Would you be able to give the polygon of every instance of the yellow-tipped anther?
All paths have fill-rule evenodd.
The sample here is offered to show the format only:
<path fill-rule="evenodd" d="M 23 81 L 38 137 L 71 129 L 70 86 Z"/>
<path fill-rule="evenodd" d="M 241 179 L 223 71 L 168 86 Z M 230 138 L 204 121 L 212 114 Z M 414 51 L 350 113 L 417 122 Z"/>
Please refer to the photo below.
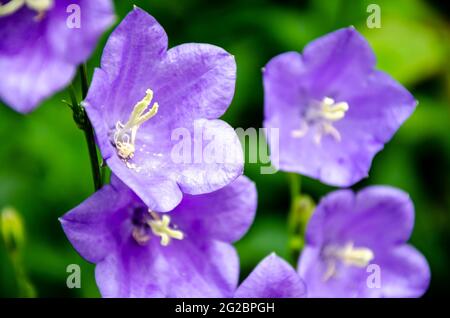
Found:
<path fill-rule="evenodd" d="M 145 112 L 149 107 L 153 98 L 153 91 L 147 88 L 145 97 L 135 105 L 127 122 L 123 125 L 120 121 L 116 123 L 116 129 L 114 135 L 114 141 L 119 157 L 125 160 L 133 158 L 135 150 L 135 143 L 137 132 L 140 126 L 145 122 L 157 114 L 159 107 L 158 103 L 155 102 L 149 110 Z"/>
<path fill-rule="evenodd" d="M 183 240 L 184 236 L 183 232 L 170 228 L 170 217 L 166 215 L 162 215 L 162 219 L 156 218 L 152 220 L 148 221 L 148 226 L 149 225 L 154 235 L 160 236 L 161 240 L 160 242 L 162 246 L 166 246 L 170 243 L 171 239 Z"/>

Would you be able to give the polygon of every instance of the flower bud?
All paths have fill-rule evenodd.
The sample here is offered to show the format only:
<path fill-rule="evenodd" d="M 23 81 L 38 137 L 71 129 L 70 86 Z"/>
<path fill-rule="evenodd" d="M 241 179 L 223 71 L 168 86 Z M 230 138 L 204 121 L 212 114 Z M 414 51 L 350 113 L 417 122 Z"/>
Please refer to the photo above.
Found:
<path fill-rule="evenodd" d="M 23 223 L 22 219 L 20 215 L 14 208 L 10 207 L 5 207 L 1 210 L 0 217 L 0 231 L 4 242 L 8 251 L 12 253 L 20 250 L 24 243 L 25 239 Z"/>

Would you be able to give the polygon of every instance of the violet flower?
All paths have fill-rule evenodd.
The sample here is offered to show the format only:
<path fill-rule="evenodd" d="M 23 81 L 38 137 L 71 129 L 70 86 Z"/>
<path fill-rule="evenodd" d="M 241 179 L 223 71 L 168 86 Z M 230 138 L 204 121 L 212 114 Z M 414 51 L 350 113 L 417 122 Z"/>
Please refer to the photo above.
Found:
<path fill-rule="evenodd" d="M 110 0 L 11 0 L 7 2 L 1 0 L 0 7 L 0 69 L 2 73 L 2 79 L 0 83 L 0 99 L 17 111 L 24 113 L 32 111 L 45 99 L 69 84 L 76 72 L 76 66 L 86 60 L 95 48 L 97 41 L 102 34 L 114 21 L 113 7 Z M 79 20 L 70 20 L 75 4 L 80 13 Z"/>
<path fill-rule="evenodd" d="M 411 115 L 417 103 L 412 95 L 403 87 L 388 75 L 375 69 L 376 58 L 368 43 L 353 27 L 333 32 L 314 41 L 305 47 L 302 55 L 296 52 L 287 52 L 272 59 L 264 68 L 265 110 L 264 127 L 269 128 L 279 128 L 280 140 L 271 142 L 272 161 L 279 169 L 298 173 L 318 179 L 327 184 L 338 186 L 349 186 L 367 176 L 374 156 L 390 139 L 403 122 Z"/>
<path fill-rule="evenodd" d="M 236 289 L 239 275 L 239 261 L 236 251 L 230 243 L 239 239 L 249 229 L 255 214 L 257 197 L 255 185 L 243 175 L 226 187 L 212 193 L 194 196 L 185 194 L 181 203 L 170 213 L 160 213 L 148 209 L 142 201 L 114 175 L 110 185 L 106 185 L 80 205 L 69 212 L 60 219 L 66 235 L 77 251 L 88 261 L 96 264 L 95 274 L 98 287 L 103 297 L 231 297 Z"/>
<path fill-rule="evenodd" d="M 239 298 L 300 298 L 306 296 L 306 287 L 299 275 L 288 263 L 273 253 L 260 262 L 244 281 L 241 284 L 235 293 L 234 297 Z"/>
<path fill-rule="evenodd" d="M 167 51 L 167 34 L 154 18 L 136 6 L 125 18 L 109 38 L 103 53 L 100 69 L 96 69 L 85 104 L 86 110 L 95 130 L 97 141 L 103 157 L 113 172 L 137 194 L 150 208 L 161 212 L 173 209 L 180 201 L 183 193 L 194 194 L 208 193 L 226 185 L 242 173 L 243 165 L 242 149 L 236 134 L 230 126 L 217 118 L 225 112 L 231 101 L 234 93 L 236 70 L 235 59 L 221 48 L 205 44 L 182 44 Z M 179 128 L 189 135 L 184 141 L 194 149 L 187 149 L 187 156 L 202 154 L 209 145 L 202 136 L 213 135 L 214 143 L 227 147 L 226 153 L 235 155 L 236 160 L 226 161 L 187 160 L 182 162 L 173 161 L 173 151 L 177 142 L 173 134 Z M 201 135 L 196 134 L 194 127 L 199 126 Z"/>
<path fill-rule="evenodd" d="M 415 249 L 406 243 L 412 232 L 414 220 L 414 208 L 408 194 L 400 190 L 384 186 L 371 186 L 355 194 L 350 190 L 341 190 L 333 192 L 322 199 L 307 226 L 306 246 L 301 255 L 299 263 L 299 273 L 307 285 L 309 297 L 419 297 L 427 290 L 430 279 L 430 272 L 426 259 Z"/>

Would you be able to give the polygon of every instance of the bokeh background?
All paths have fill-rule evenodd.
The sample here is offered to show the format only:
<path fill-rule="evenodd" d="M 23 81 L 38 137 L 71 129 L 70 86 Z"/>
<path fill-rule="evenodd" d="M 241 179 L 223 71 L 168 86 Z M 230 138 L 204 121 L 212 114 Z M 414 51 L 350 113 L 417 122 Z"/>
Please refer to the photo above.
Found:
<path fill-rule="evenodd" d="M 236 128 L 260 127 L 263 119 L 263 97 L 261 69 L 271 57 L 283 52 L 293 50 L 301 51 L 307 42 L 340 27 L 353 25 L 368 38 L 378 57 L 378 68 L 389 73 L 411 90 L 419 102 L 419 107 L 374 161 L 369 178 L 354 186 L 355 190 L 370 184 L 384 184 L 398 187 L 410 193 L 416 208 L 416 223 L 411 242 L 427 257 L 432 273 L 431 286 L 425 297 L 435 297 L 450 292 L 450 142 L 449 133 L 450 115 L 449 16 L 443 1 L 396 0 L 347 1 L 329 0 L 318 1 L 232 0 L 225 1 L 181 0 L 114 1 L 119 22 L 135 4 L 145 9 L 161 23 L 169 35 L 170 46 L 188 42 L 205 42 L 219 45 L 235 55 L 238 67 L 238 78 L 235 98 L 224 119 Z M 25 227 L 26 240 L 21 259 L 22 274 L 17 272 L 6 250 L 4 242 L 0 242 L 0 297 L 19 297 L 18 277 L 25 272 L 39 297 L 99 297 L 93 274 L 94 267 L 79 256 L 65 238 L 57 218 L 81 202 L 93 192 L 93 185 L 85 142 L 83 133 L 73 123 L 70 109 L 60 101 L 68 98 L 67 91 L 63 91 L 47 101 L 33 113 L 27 116 L 19 115 L 0 102 L 0 210 L 7 205 L 13 207 L 21 214 Z M 271 175 L 260 175 L 260 164 L 246 164 L 246 174 L 256 182 L 259 193 L 259 206 L 255 223 L 250 231 L 237 245 L 241 259 L 241 276 L 245 277 L 262 258 L 273 251 L 293 262 L 288 246 L 287 215 L 290 200 L 287 174 L 281 172 Z M 303 178 L 302 191 L 309 194 L 316 200 L 333 189 L 311 179 Z M 82 271 L 81 289 L 67 289 L 66 282 L 68 264 L 80 264 Z M 381 6 L 381 29 L 370 29 L 366 25 L 367 13 L 366 8 L 370 2 Z M 89 75 L 99 63 L 101 52 L 108 35 L 106 33 L 88 63 Z"/>

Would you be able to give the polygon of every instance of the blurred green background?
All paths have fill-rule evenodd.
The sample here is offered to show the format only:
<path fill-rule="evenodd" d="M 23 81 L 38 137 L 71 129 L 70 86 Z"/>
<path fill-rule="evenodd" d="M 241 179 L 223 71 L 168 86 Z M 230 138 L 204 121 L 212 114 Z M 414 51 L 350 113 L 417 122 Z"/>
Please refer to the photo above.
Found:
<path fill-rule="evenodd" d="M 119 22 L 135 4 L 145 9 L 161 23 L 169 35 L 170 46 L 188 42 L 204 42 L 218 45 L 235 55 L 238 67 L 238 78 L 235 98 L 224 119 L 235 127 L 261 127 L 263 116 L 263 97 L 261 69 L 270 58 L 282 52 L 293 50 L 301 51 L 307 42 L 340 27 L 353 25 L 368 38 L 378 57 L 378 68 L 388 72 L 410 89 L 419 101 L 419 107 L 384 150 L 376 156 L 368 179 L 356 185 L 355 189 L 371 184 L 384 184 L 398 187 L 410 193 L 416 207 L 416 221 L 412 242 L 426 257 L 431 266 L 432 280 L 427 297 L 443 295 L 450 291 L 450 168 L 450 143 L 449 132 L 450 116 L 449 15 L 445 13 L 445 2 L 436 0 L 427 2 L 418 0 L 352 1 L 327 0 L 319 1 L 232 0 L 226 1 L 180 0 L 114 1 Z M 65 238 L 57 218 L 92 194 L 93 185 L 84 137 L 72 121 L 70 109 L 60 101 L 68 98 L 67 92 L 63 91 L 44 103 L 33 114 L 22 116 L 0 103 L 0 210 L 8 205 L 19 211 L 24 222 L 26 239 L 21 262 L 38 296 L 51 297 L 99 297 L 93 274 L 94 266 L 80 258 Z M 290 201 L 287 175 L 281 172 L 271 175 L 260 175 L 260 164 L 247 164 L 245 173 L 256 182 L 259 193 L 259 206 L 255 223 L 250 231 L 237 245 L 241 259 L 243 278 L 266 255 L 273 251 L 291 261 L 288 245 L 287 228 L 287 213 Z M 17 273 L 6 251 L 4 242 L 0 242 L 0 297 L 14 297 L 19 295 Z M 80 264 L 82 271 L 81 289 L 67 289 L 66 284 L 66 267 L 71 263 Z M 334 189 L 304 177 L 302 189 L 316 200 Z M 369 29 L 366 25 L 367 14 L 366 9 L 369 3 L 378 3 L 381 8 L 381 29 Z M 89 74 L 98 65 L 103 46 L 109 34 L 105 34 L 88 64 Z"/>

